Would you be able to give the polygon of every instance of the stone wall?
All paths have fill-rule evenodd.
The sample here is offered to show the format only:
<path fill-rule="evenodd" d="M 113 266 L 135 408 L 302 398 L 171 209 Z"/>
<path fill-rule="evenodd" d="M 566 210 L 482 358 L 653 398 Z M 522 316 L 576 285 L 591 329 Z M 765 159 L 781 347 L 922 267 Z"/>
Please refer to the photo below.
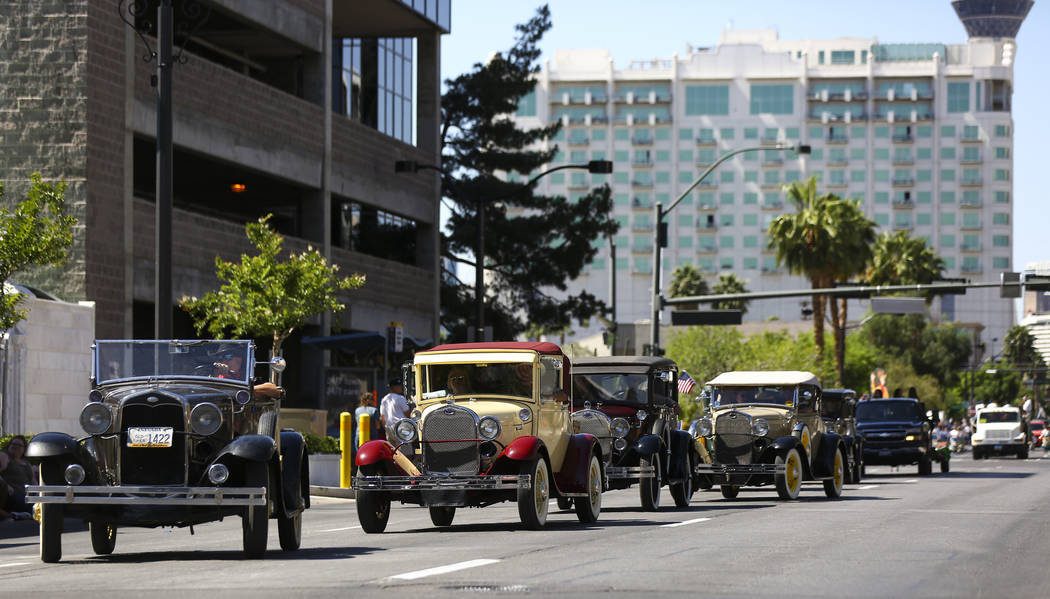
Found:
<path fill-rule="evenodd" d="M 28 310 L 27 318 L 16 326 L 15 337 L 22 350 L 21 394 L 22 432 L 60 431 L 76 436 L 83 433 L 79 425 L 79 415 L 90 390 L 91 348 L 95 335 L 93 302 L 85 302 L 77 304 L 27 298 L 24 305 Z"/>

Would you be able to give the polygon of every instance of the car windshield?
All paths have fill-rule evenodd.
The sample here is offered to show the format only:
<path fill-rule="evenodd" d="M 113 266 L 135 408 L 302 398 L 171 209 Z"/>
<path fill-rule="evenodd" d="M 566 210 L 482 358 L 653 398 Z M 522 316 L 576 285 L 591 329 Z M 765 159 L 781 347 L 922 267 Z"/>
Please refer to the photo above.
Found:
<path fill-rule="evenodd" d="M 1015 423 L 1019 421 L 1019 416 L 1018 412 L 1008 411 L 1002 412 L 982 412 L 978 417 L 978 423 Z"/>
<path fill-rule="evenodd" d="M 506 395 L 531 399 L 533 394 L 533 377 L 534 367 L 532 363 L 483 363 L 437 364 L 424 366 L 421 375 L 421 391 L 423 400 L 476 395 Z"/>
<path fill-rule="evenodd" d="M 1033 431 L 1039 431 L 1044 429 L 1044 424 L 1042 423 L 1038 423 L 1034 422 L 1030 424 Z"/>
<path fill-rule="evenodd" d="M 738 404 L 750 404 L 755 403 L 788 406 L 793 405 L 796 390 L 794 386 L 727 386 L 723 387 L 714 387 L 713 392 L 711 406 L 716 407 Z"/>
<path fill-rule="evenodd" d="M 588 401 L 593 405 L 612 403 L 639 405 L 648 405 L 648 376 L 644 374 L 629 374 L 601 373 L 599 374 L 573 374 L 574 396 L 574 404 L 581 405 Z"/>
<path fill-rule="evenodd" d="M 857 421 L 915 421 L 919 419 L 919 408 L 918 403 L 911 401 L 865 401 L 858 404 L 856 412 Z"/>
<path fill-rule="evenodd" d="M 96 383 L 101 384 L 113 381 L 138 378 L 179 378 L 198 377 L 224 380 L 228 382 L 248 383 L 249 378 L 251 346 L 251 341 L 123 341 L 96 341 L 94 352 L 94 371 Z"/>

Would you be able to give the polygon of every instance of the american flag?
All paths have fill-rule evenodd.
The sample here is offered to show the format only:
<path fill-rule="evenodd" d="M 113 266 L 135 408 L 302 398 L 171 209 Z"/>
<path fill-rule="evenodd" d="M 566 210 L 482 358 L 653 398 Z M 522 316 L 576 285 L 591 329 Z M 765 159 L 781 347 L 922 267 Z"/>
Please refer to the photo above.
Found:
<path fill-rule="evenodd" d="M 690 393 L 696 385 L 695 380 L 690 376 L 688 372 L 683 370 L 678 380 L 678 389 L 679 393 Z"/>

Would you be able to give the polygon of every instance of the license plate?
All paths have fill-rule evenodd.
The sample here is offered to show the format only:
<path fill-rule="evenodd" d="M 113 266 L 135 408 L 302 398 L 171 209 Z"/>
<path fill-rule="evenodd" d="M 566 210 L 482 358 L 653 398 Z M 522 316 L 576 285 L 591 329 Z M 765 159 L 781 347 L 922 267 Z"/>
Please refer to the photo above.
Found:
<path fill-rule="evenodd" d="M 172 446 L 173 428 L 169 427 L 137 427 L 128 429 L 127 440 L 127 447 L 136 448 L 164 448 Z"/>
<path fill-rule="evenodd" d="M 1003 446 L 1001 445 L 995 445 L 994 448 L 996 450 L 1001 450 Z"/>
<path fill-rule="evenodd" d="M 892 452 L 891 451 L 891 450 L 884 449 L 879 451 L 879 455 L 882 456 L 890 456 Z"/>

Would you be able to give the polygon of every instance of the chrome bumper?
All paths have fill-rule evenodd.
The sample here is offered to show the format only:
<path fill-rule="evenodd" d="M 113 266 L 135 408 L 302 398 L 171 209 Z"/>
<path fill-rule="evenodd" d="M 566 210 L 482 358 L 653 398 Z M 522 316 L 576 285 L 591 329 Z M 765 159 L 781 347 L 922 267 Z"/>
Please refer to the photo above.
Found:
<path fill-rule="evenodd" d="M 112 505 L 225 506 L 267 505 L 266 487 L 166 487 L 144 486 L 78 486 L 42 485 L 26 487 L 26 501 L 30 503 L 46 503 Z"/>
<path fill-rule="evenodd" d="M 694 468 L 694 472 L 699 473 L 727 474 L 764 474 L 768 475 L 785 474 L 786 470 L 786 465 L 782 464 L 762 463 L 754 464 L 699 464 Z"/>
<path fill-rule="evenodd" d="M 355 476 L 352 480 L 351 488 L 355 490 L 412 491 L 447 490 L 514 490 L 531 488 L 531 475 L 477 475 L 455 476 L 428 475 L 412 476 Z"/>
<path fill-rule="evenodd" d="M 632 479 L 651 478 L 655 476 L 655 469 L 651 466 L 614 467 L 613 465 L 606 468 L 607 479 Z"/>

